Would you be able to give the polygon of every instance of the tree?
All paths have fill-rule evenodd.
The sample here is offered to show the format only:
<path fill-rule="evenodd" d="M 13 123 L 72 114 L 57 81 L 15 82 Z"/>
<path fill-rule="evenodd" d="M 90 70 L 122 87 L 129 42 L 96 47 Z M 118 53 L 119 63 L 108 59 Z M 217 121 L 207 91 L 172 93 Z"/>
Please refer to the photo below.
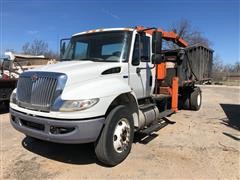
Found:
<path fill-rule="evenodd" d="M 194 29 L 189 21 L 185 19 L 179 21 L 175 23 L 174 23 L 170 26 L 169 30 L 174 32 L 176 33 L 182 38 L 187 41 L 190 46 L 199 44 L 208 47 L 210 47 L 212 43 L 205 37 L 203 35 L 199 30 Z M 176 46 L 174 46 L 171 44 L 168 46 L 172 48 L 176 48 Z"/>
<path fill-rule="evenodd" d="M 50 50 L 49 51 L 43 54 L 46 58 L 48 58 L 58 60 L 60 59 L 59 53 L 54 52 Z"/>
<path fill-rule="evenodd" d="M 34 41 L 30 43 L 30 42 L 25 43 L 22 47 L 23 54 L 36 55 L 43 55 L 47 58 L 59 60 L 59 54 L 51 50 L 49 50 L 48 45 L 48 43 L 43 41 L 44 40 L 39 40 L 35 39 Z"/>
<path fill-rule="evenodd" d="M 212 71 L 214 73 L 220 73 L 224 71 L 225 67 L 219 55 L 215 55 L 213 58 L 213 62 Z"/>
<path fill-rule="evenodd" d="M 35 39 L 32 43 L 26 42 L 28 43 L 26 43 L 22 46 L 22 50 L 24 54 L 37 55 L 43 55 L 49 51 L 48 48 L 48 44 L 45 42 L 44 41 Z"/>
<path fill-rule="evenodd" d="M 5 52 L 10 52 L 15 53 L 17 52 L 13 49 L 11 48 L 7 48 L 6 47 Z"/>
<path fill-rule="evenodd" d="M 224 64 L 220 57 L 218 56 L 220 55 L 215 55 L 213 58 L 213 63 L 212 72 L 215 73 L 239 73 L 240 71 L 240 62 L 238 62 L 238 61 L 233 64 Z"/>
<path fill-rule="evenodd" d="M 235 63 L 233 66 L 232 72 L 239 73 L 240 73 L 240 62 L 238 61 L 236 62 Z"/>
<path fill-rule="evenodd" d="M 222 60 L 219 55 L 215 55 L 213 58 L 212 75 L 213 80 L 218 82 L 219 81 L 225 80 L 223 79 L 226 78 L 227 74 L 226 69 L 226 65 L 224 65 Z"/>

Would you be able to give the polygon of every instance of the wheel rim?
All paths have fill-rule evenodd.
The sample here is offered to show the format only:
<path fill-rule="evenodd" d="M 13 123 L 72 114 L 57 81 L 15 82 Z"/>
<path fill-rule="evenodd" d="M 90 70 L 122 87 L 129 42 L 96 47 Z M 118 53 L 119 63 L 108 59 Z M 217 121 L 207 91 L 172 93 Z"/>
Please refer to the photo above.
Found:
<path fill-rule="evenodd" d="M 197 99 L 197 105 L 200 106 L 201 102 L 201 98 L 200 94 L 198 94 Z"/>
<path fill-rule="evenodd" d="M 113 146 L 116 152 L 120 153 L 127 149 L 128 145 L 129 145 L 130 133 L 130 126 L 126 118 L 123 118 L 119 120 L 115 128 L 113 136 Z"/>

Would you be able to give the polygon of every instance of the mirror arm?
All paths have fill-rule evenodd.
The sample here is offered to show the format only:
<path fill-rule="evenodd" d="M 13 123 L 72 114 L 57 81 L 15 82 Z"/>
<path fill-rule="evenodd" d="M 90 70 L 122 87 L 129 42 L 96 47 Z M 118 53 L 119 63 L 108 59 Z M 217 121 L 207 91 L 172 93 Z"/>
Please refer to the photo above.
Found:
<path fill-rule="evenodd" d="M 138 75 L 142 69 L 152 69 L 156 67 L 156 66 L 155 62 L 154 65 L 152 67 L 146 68 L 138 67 L 137 66 L 136 71 Z"/>

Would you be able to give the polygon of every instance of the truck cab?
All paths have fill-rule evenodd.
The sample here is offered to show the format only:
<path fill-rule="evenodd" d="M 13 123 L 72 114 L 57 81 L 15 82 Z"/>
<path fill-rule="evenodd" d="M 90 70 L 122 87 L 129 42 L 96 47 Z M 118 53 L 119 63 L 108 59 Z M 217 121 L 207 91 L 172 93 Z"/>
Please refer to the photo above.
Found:
<path fill-rule="evenodd" d="M 61 62 L 24 72 L 20 75 L 17 87 L 12 94 L 10 105 L 11 123 L 14 128 L 30 137 L 60 143 L 94 143 L 95 152 L 99 160 L 109 166 L 115 166 L 125 159 L 130 152 L 135 132 L 150 134 L 161 127 L 161 118 L 171 114 L 177 112 L 179 96 L 180 92 L 186 106 L 192 107 L 198 110 L 201 105 L 201 92 L 187 76 L 183 78 L 179 78 L 178 62 L 184 52 L 176 51 L 163 53 L 161 49 L 163 36 L 167 40 L 173 40 L 179 44 L 186 46 L 185 41 L 172 34 L 168 34 L 159 29 L 137 27 L 130 28 L 98 29 L 74 34 L 67 45 L 62 42 L 61 51 Z M 167 66 L 176 70 L 170 77 L 170 81 L 165 81 L 167 74 Z M 189 97 L 194 92 L 193 98 Z"/>

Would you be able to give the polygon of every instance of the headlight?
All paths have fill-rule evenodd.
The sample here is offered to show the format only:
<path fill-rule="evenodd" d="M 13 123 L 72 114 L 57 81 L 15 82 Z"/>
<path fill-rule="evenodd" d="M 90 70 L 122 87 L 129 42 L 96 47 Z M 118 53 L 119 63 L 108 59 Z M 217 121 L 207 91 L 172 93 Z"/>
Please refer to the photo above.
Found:
<path fill-rule="evenodd" d="M 16 96 L 16 91 L 13 91 L 10 97 L 10 102 L 16 104 L 17 103 Z"/>
<path fill-rule="evenodd" d="M 59 111 L 65 111 L 63 112 L 69 111 L 67 112 L 72 111 L 78 111 L 82 110 L 87 109 L 95 105 L 99 100 L 98 98 L 94 98 L 96 99 L 82 100 L 67 100 L 63 101 L 63 103 L 61 107 L 60 106 Z"/>

